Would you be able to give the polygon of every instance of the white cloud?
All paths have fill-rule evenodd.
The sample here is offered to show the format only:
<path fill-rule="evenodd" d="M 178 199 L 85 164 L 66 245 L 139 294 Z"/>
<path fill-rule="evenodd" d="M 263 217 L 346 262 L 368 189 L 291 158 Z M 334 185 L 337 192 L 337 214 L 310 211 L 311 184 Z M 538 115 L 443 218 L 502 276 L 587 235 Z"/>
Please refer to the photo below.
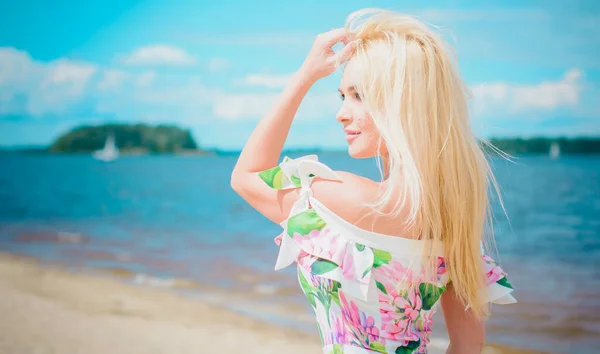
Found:
<path fill-rule="evenodd" d="M 120 70 L 109 69 L 104 71 L 102 79 L 98 83 L 97 87 L 101 90 L 107 90 L 116 89 L 122 86 L 125 81 L 130 78 L 130 74 Z"/>
<path fill-rule="evenodd" d="M 96 112 L 119 117 L 125 120 L 175 122 L 188 124 L 194 122 L 205 121 L 212 118 L 210 114 L 213 103 L 219 94 L 219 89 L 208 87 L 196 76 L 175 76 L 163 75 L 153 72 L 148 72 L 133 80 L 127 90 L 123 90 L 121 94 L 115 95 L 105 95 L 97 98 L 95 107 Z"/>
<path fill-rule="evenodd" d="M 219 95 L 213 106 L 213 114 L 218 117 L 229 120 L 234 120 L 249 119 L 254 120 L 260 118 L 266 114 L 274 103 L 279 95 L 279 93 L 244 93 L 242 94 L 223 94 Z M 313 93 L 306 96 L 299 108 L 297 114 L 298 119 L 302 120 L 321 119 L 319 118 L 333 117 L 339 108 L 340 104 L 337 94 L 330 93 L 322 94 Z"/>
<path fill-rule="evenodd" d="M 183 49 L 168 45 L 156 44 L 158 45 L 153 45 L 139 48 L 123 58 L 122 62 L 127 65 L 131 65 L 142 66 L 147 65 L 151 66 L 158 65 L 185 66 L 193 65 L 197 63 L 197 60 Z"/>
<path fill-rule="evenodd" d="M 103 75 L 100 81 L 98 82 L 97 87 L 100 91 L 112 91 L 117 90 L 130 84 L 134 85 L 126 87 L 131 90 L 133 87 L 144 88 L 151 86 L 157 77 L 157 73 L 154 71 L 148 71 L 136 74 L 116 69 L 108 69 L 103 71 Z"/>
<path fill-rule="evenodd" d="M 48 65 L 44 79 L 41 83 L 41 88 L 46 88 L 56 86 L 68 85 L 68 89 L 76 95 L 82 94 L 83 86 L 97 70 L 96 66 L 88 63 L 75 62 L 65 59 L 60 59 L 60 60 L 53 62 Z"/>
<path fill-rule="evenodd" d="M 237 81 L 238 87 L 231 88 L 206 85 L 200 77 L 177 72 L 166 72 L 156 69 L 138 72 L 107 68 L 99 72 L 95 64 L 64 59 L 48 62 L 40 62 L 31 58 L 28 53 L 11 48 L 0 48 L 0 115 L 22 114 L 36 117 L 57 114 L 71 119 L 108 116 L 122 120 L 168 122 L 190 125 L 202 122 L 215 122 L 221 127 L 243 121 L 257 121 L 269 111 L 279 95 L 280 88 L 288 82 L 290 76 L 263 73 L 246 75 Z M 584 90 L 583 73 L 578 69 L 571 69 L 558 79 L 525 85 L 513 83 L 496 82 L 473 87 L 475 107 L 479 116 L 486 118 L 509 117 L 535 117 L 539 121 L 529 120 L 532 130 L 543 131 L 545 125 L 541 121 L 557 110 L 568 110 L 578 117 L 591 117 L 591 109 L 597 116 L 597 108 L 594 88 Z M 316 86 L 307 95 L 300 106 L 296 119 L 308 126 L 314 126 L 317 120 L 333 119 L 341 104 L 336 92 L 323 91 Z"/>
<path fill-rule="evenodd" d="M 156 78 L 156 72 L 152 71 L 148 71 L 138 75 L 137 76 L 135 80 L 137 86 L 142 87 L 147 87 L 151 85 L 154 81 Z"/>
<path fill-rule="evenodd" d="M 30 71 L 33 64 L 32 60 L 28 53 L 9 47 L 0 47 L 0 85 L 4 86 L 13 85 L 15 84 Z"/>
<path fill-rule="evenodd" d="M 255 118 L 260 117 L 266 113 L 268 109 L 274 102 L 277 97 L 277 94 L 269 93 L 246 93 L 242 94 L 230 94 L 219 97 L 215 102 L 213 108 L 213 113 L 218 117 L 231 120 L 236 120 L 242 118 Z"/>
<path fill-rule="evenodd" d="M 576 106 L 579 102 L 581 87 L 579 80 L 583 74 L 577 69 L 573 69 L 566 73 L 562 80 L 555 82 L 545 82 L 532 86 L 514 86 L 515 109 L 542 109 L 544 110 L 553 109 L 559 106 Z"/>
<path fill-rule="evenodd" d="M 70 105 L 75 103 L 82 97 L 89 82 L 98 70 L 96 65 L 89 63 L 67 59 L 60 59 L 47 63 L 39 62 L 31 58 L 28 53 L 12 48 L 2 47 L 0 51 L 0 114 L 28 114 L 34 116 L 55 113 L 64 113 Z"/>
<path fill-rule="evenodd" d="M 223 71 L 228 69 L 231 65 L 230 61 L 226 59 L 222 58 L 214 58 L 209 61 L 208 66 L 209 71 L 214 73 Z"/>
<path fill-rule="evenodd" d="M 578 69 L 570 69 L 559 81 L 545 81 L 537 84 L 527 85 L 504 83 L 496 83 L 475 85 L 471 88 L 474 96 L 473 108 L 476 115 L 511 113 L 519 113 L 535 111 L 551 111 L 558 108 L 569 107 L 577 107 L 579 103 L 582 90 L 581 80 L 582 76 L 582 72 Z"/>
<path fill-rule="evenodd" d="M 281 75 L 259 74 L 248 74 L 243 78 L 234 80 L 234 85 L 241 86 L 261 86 L 269 88 L 282 88 L 287 84 L 291 77 L 291 75 Z"/>

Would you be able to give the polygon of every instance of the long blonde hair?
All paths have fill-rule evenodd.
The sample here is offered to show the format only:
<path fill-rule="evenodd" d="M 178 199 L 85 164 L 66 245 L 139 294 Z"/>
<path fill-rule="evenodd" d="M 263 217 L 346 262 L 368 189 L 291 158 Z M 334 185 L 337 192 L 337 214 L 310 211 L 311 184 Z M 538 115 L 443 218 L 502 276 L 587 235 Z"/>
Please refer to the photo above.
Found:
<path fill-rule="evenodd" d="M 382 9 L 365 9 L 353 13 L 347 17 L 346 28 L 356 40 L 356 50 L 351 59 L 358 68 L 357 89 L 381 135 L 381 143 L 386 146 L 388 168 L 385 188 L 376 206 L 382 210 L 391 206 L 391 211 L 385 214 L 407 214 L 407 225 L 418 233 L 422 239 L 442 243 L 447 271 L 457 297 L 479 317 L 485 317 L 490 313 L 486 303 L 483 262 L 481 254 L 486 236 L 492 231 L 485 228 L 491 220 L 488 190 L 491 184 L 496 185 L 490 166 L 482 149 L 470 126 L 467 101 L 471 93 L 460 78 L 452 49 L 429 27 L 413 17 Z M 427 257 L 434 268 L 431 251 Z M 402 197 L 397 199 L 399 189 Z"/>

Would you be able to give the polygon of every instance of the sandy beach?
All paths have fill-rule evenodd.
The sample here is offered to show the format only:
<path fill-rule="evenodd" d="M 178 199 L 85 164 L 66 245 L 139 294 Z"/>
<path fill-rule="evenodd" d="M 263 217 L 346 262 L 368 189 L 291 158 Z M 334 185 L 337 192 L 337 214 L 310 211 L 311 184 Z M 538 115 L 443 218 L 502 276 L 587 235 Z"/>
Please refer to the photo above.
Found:
<path fill-rule="evenodd" d="M 317 336 L 277 326 L 193 299 L 179 295 L 169 290 L 129 284 L 108 276 L 92 273 L 72 272 L 55 265 L 50 266 L 24 257 L 1 253 L 0 261 L 0 352 L 8 354 L 37 353 L 85 354 L 106 353 L 252 353 L 321 353 Z M 483 353 L 533 353 L 494 346 L 487 346 Z M 432 353 L 444 351 L 434 349 Z"/>

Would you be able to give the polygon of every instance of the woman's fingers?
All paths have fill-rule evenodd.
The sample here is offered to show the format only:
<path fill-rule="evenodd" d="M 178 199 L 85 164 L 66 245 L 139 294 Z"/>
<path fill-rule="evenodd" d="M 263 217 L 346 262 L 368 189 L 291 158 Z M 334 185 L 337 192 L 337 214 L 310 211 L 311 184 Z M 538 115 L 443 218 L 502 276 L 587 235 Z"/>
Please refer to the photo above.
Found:
<path fill-rule="evenodd" d="M 355 45 L 350 38 L 350 33 L 344 28 L 338 28 L 318 35 L 312 47 L 303 64 L 303 67 L 307 74 L 317 80 L 329 75 L 339 67 L 346 60 L 352 55 Z M 344 47 L 337 53 L 333 51 L 332 47 L 339 42 L 345 43 Z"/>
<path fill-rule="evenodd" d="M 345 28 L 338 28 L 324 33 L 320 35 L 322 39 L 324 44 L 329 47 L 330 47 L 337 43 L 337 42 L 344 41 L 348 36 L 348 34 Z"/>
<path fill-rule="evenodd" d="M 356 43 L 355 41 L 351 41 L 342 48 L 339 52 L 335 54 L 335 63 L 338 65 L 349 59 L 354 52 L 354 51 L 356 47 Z"/>

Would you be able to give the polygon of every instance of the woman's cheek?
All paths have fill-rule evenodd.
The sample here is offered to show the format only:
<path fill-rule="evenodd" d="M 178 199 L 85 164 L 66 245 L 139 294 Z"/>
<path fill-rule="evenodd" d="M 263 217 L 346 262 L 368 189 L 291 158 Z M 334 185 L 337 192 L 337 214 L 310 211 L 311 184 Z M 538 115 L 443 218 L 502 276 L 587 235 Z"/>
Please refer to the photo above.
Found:
<path fill-rule="evenodd" d="M 364 115 L 363 117 L 358 120 L 357 124 L 363 132 L 368 133 L 373 133 L 375 129 L 375 126 L 372 119 L 369 115 Z"/>

